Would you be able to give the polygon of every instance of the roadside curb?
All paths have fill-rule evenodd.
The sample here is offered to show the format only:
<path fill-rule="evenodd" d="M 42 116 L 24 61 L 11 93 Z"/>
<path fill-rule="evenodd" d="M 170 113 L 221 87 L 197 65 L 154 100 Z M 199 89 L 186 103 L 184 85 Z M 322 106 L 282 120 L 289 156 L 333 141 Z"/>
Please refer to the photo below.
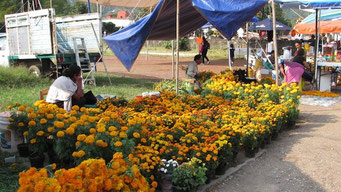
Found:
<path fill-rule="evenodd" d="M 212 181 L 208 184 L 201 187 L 199 187 L 198 192 L 209 192 L 211 188 L 219 184 L 225 180 L 231 175 L 238 171 L 243 167 L 252 161 L 254 161 L 261 156 L 266 152 L 266 149 L 261 149 L 255 156 L 255 157 L 247 159 L 247 160 L 242 163 L 237 165 L 237 166 L 227 169 L 225 175 L 215 176 L 219 178 L 217 178 Z"/>

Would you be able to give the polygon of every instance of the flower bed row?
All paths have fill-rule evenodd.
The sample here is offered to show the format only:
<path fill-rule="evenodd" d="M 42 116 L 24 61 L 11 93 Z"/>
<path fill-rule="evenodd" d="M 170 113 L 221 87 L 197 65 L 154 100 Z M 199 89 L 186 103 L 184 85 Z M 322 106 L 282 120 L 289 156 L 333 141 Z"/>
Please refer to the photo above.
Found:
<path fill-rule="evenodd" d="M 295 121 L 298 115 L 298 105 L 299 93 L 295 85 L 291 86 L 284 85 L 277 87 L 273 85 L 241 84 L 233 81 L 232 72 L 226 71 L 213 77 L 205 83 L 201 96 L 193 96 L 189 95 L 177 96 L 171 92 L 164 92 L 158 97 L 146 97 L 142 99 L 134 99 L 128 102 L 123 99 L 107 99 L 98 103 L 98 108 L 91 109 L 74 106 L 69 114 L 54 105 L 41 101 L 37 101 L 34 108 L 28 108 L 24 105 L 16 105 L 19 112 L 12 116 L 10 128 L 14 129 L 26 137 L 29 142 L 29 148 L 32 155 L 40 155 L 46 151 L 47 142 L 52 146 L 47 152 L 55 152 L 55 159 L 64 162 L 72 162 L 76 165 L 80 165 L 89 159 L 96 159 L 103 158 L 108 164 L 109 171 L 115 162 L 115 154 L 120 156 L 131 167 L 119 174 L 135 177 L 129 170 L 133 167 L 137 167 L 150 186 L 151 190 L 155 190 L 160 180 L 160 169 L 170 175 L 174 186 L 179 190 L 188 191 L 203 183 L 214 175 L 217 168 L 221 169 L 227 166 L 241 149 L 245 150 L 247 155 L 252 156 L 259 147 L 269 142 L 270 138 L 275 138 L 280 130 L 286 123 Z M 167 160 L 176 161 L 180 166 L 173 169 L 164 165 Z M 127 180 L 127 186 L 130 190 L 137 191 L 131 184 L 132 180 Z M 92 191 L 89 185 L 81 185 L 82 189 Z M 61 187 L 66 186 L 56 179 Z M 38 182 L 33 182 L 35 187 Z M 22 189 L 26 186 L 21 184 Z M 108 189 L 100 188 L 104 191 Z"/>

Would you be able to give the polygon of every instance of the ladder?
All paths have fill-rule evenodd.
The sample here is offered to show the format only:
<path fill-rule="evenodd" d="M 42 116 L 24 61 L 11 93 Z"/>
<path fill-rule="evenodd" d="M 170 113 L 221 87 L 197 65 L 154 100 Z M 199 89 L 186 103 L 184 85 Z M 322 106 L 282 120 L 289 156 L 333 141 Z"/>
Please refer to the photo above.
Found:
<path fill-rule="evenodd" d="M 84 38 L 77 37 L 73 37 L 74 48 L 75 52 L 76 61 L 77 65 L 81 68 L 82 73 L 86 73 L 90 72 L 89 76 L 88 77 L 90 78 L 83 79 L 83 84 L 90 83 L 96 86 L 96 81 L 94 75 L 94 70 L 91 70 L 91 67 L 89 55 L 85 44 Z M 80 41 L 80 45 L 79 43 Z"/>

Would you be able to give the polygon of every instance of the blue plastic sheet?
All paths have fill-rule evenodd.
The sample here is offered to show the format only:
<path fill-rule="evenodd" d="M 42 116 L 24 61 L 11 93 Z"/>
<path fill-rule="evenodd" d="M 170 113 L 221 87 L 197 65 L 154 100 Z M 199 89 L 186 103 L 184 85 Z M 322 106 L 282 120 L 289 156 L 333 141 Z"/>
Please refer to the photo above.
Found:
<path fill-rule="evenodd" d="M 269 31 L 273 30 L 273 25 L 272 18 L 267 18 L 263 20 L 255 23 L 251 26 L 250 25 L 249 30 L 260 30 Z M 276 30 L 291 30 L 291 28 L 284 24 L 277 21 L 276 22 Z"/>
<path fill-rule="evenodd" d="M 275 0 L 275 2 L 277 2 L 281 3 L 281 7 L 286 8 L 291 8 L 310 9 L 330 9 L 328 8 L 336 9 L 341 8 L 341 1 L 339 0 Z"/>
<path fill-rule="evenodd" d="M 194 31 L 209 22 L 227 38 L 231 38 L 241 26 L 252 19 L 256 14 L 267 2 L 267 0 L 190 0 L 180 0 L 180 36 L 182 37 Z M 140 51 L 143 45 L 146 40 L 168 40 L 175 39 L 176 35 L 176 0 L 160 0 L 153 12 L 135 23 L 117 32 L 103 38 L 111 49 L 128 70 L 130 70 Z"/>

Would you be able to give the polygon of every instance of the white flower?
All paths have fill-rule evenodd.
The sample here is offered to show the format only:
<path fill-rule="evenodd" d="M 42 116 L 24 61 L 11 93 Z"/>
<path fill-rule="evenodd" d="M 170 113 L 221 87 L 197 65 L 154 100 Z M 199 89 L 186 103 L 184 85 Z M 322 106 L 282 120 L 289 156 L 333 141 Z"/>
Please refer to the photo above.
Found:
<path fill-rule="evenodd" d="M 169 167 L 169 164 L 167 164 L 166 167 Z"/>
<path fill-rule="evenodd" d="M 159 169 L 163 172 L 165 169 L 163 168 Z"/>
<path fill-rule="evenodd" d="M 164 173 L 167 173 L 167 169 L 164 169 Z"/>

